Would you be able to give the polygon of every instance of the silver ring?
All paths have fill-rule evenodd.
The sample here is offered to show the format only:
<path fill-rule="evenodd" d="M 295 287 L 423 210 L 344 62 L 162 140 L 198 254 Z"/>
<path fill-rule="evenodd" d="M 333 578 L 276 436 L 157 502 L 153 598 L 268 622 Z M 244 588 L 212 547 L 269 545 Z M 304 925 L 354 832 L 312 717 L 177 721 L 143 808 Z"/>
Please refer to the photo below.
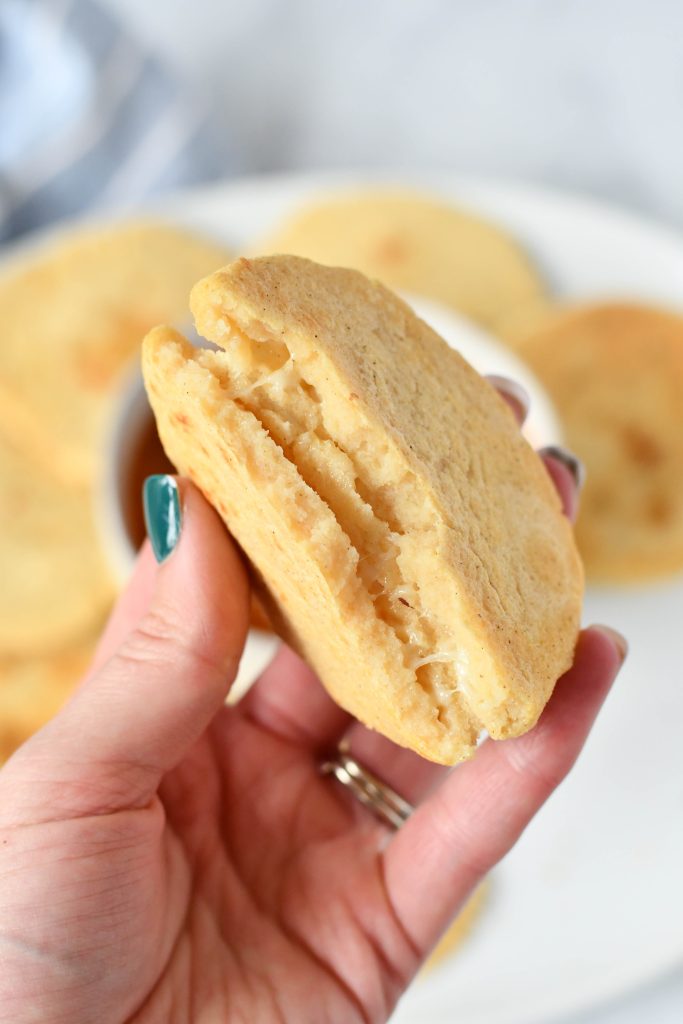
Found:
<path fill-rule="evenodd" d="M 321 773 L 332 775 L 342 784 L 347 787 L 360 802 L 371 810 L 380 820 L 396 829 L 400 828 L 412 813 L 413 807 L 390 787 L 361 765 L 348 753 L 348 749 L 342 744 L 339 748 L 335 757 L 321 765 Z"/>

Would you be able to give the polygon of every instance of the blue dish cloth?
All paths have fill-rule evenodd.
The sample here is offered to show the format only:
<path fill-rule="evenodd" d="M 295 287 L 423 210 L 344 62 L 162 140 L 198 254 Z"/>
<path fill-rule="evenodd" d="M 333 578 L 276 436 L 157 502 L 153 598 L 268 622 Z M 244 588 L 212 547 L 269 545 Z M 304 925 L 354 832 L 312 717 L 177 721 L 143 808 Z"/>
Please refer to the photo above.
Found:
<path fill-rule="evenodd" d="M 177 75 L 129 34 L 110 13 L 91 0 L 2 0 L 0 7 L 0 242 L 32 229 L 93 207 L 115 209 L 131 207 L 146 197 L 171 188 L 226 176 L 236 170 L 229 142 L 213 123 L 209 106 L 190 94 Z"/>

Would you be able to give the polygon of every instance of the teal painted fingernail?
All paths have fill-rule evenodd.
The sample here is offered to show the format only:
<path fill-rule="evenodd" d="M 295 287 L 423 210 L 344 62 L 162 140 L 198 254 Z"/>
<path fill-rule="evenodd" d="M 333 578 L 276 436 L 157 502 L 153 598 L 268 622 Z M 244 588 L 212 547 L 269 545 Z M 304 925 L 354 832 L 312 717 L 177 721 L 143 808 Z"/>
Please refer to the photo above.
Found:
<path fill-rule="evenodd" d="M 172 476 L 165 474 L 148 476 L 143 485 L 143 512 L 147 531 L 157 562 L 162 563 L 169 557 L 175 548 L 180 537 L 182 522 L 179 494 L 177 482 Z"/>

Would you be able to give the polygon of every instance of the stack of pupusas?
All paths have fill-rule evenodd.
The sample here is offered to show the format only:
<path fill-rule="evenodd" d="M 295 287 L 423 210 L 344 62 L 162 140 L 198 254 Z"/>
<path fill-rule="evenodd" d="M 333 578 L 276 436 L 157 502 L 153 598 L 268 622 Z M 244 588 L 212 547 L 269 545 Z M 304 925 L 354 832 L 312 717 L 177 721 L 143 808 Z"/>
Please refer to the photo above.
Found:
<path fill-rule="evenodd" d="M 94 492 L 102 467 L 104 431 L 129 361 L 138 359 L 141 336 L 161 318 L 181 323 L 186 319 L 186 292 L 198 277 L 226 261 L 225 249 L 164 224 L 135 223 L 76 232 L 17 257 L 0 282 L 0 565 L 0 761 L 56 711 L 87 666 L 94 641 L 115 593 L 94 519 Z"/>

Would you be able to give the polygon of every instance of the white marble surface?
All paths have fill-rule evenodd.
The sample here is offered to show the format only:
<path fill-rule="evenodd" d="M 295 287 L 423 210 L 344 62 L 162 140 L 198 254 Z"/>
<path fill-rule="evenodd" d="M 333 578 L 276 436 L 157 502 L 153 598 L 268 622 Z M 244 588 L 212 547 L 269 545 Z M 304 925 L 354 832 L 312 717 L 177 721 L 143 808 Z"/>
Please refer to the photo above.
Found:
<path fill-rule="evenodd" d="M 642 210 L 683 229 L 683 4 L 678 0 L 420 0 L 147 0 L 106 0 L 143 38 L 167 57 L 218 108 L 220 123 L 234 143 L 235 165 L 241 172 L 339 167 L 441 167 L 469 174 L 509 177 L 582 191 Z M 567 1020 L 562 1024 L 679 1024 L 683 1018 L 683 971 L 609 1006 Z"/>

